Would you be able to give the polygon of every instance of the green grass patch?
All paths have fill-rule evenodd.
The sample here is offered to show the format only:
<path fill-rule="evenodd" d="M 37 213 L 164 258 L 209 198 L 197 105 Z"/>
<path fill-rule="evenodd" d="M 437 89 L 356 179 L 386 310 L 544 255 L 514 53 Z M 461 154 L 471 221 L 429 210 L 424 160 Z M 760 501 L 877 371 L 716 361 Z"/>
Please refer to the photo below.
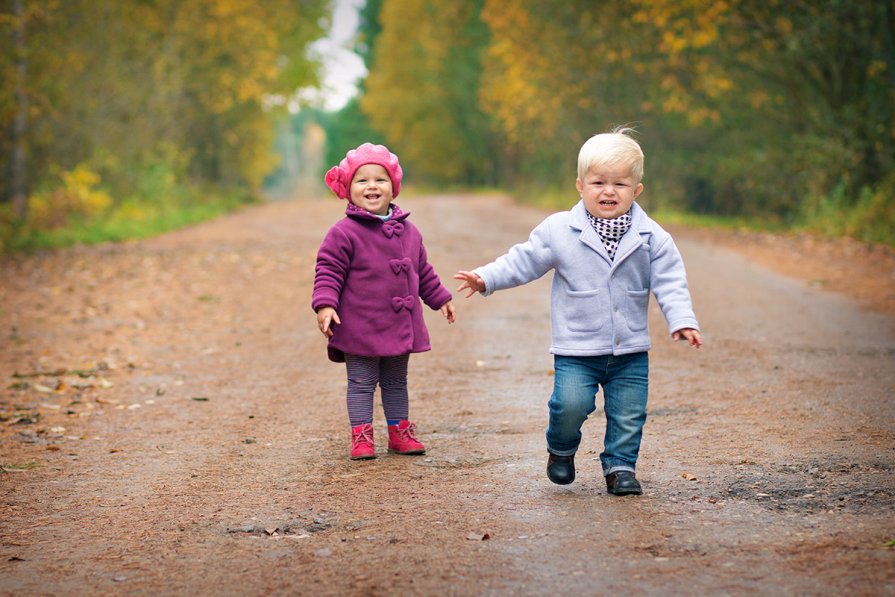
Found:
<path fill-rule="evenodd" d="M 802 208 L 796 224 L 798 228 L 826 237 L 850 237 L 861 241 L 895 246 L 895 173 L 887 182 L 875 190 L 867 188 L 860 191 L 856 197 L 851 197 L 843 187 L 837 187 L 830 195 L 807 202 Z"/>
<path fill-rule="evenodd" d="M 16 225 L 9 223 L 4 226 L 0 217 L 0 252 L 28 252 L 43 249 L 52 249 L 81 244 L 87 245 L 146 238 L 212 219 L 231 212 L 256 200 L 244 191 L 209 190 L 202 192 L 184 193 L 173 199 L 158 201 L 128 199 L 99 214 L 88 217 L 70 217 L 62 227 L 41 227 L 33 225 Z"/>

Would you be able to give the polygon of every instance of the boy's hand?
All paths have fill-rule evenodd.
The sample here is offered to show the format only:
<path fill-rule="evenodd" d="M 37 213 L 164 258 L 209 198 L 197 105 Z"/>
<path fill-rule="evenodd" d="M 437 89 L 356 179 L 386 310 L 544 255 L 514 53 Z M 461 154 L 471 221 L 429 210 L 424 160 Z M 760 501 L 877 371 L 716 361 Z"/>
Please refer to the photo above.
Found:
<path fill-rule="evenodd" d="M 701 336 L 698 330 L 690 328 L 684 328 L 675 332 L 671 335 L 674 341 L 678 341 L 682 339 L 686 339 L 690 346 L 695 346 L 698 350 L 702 345 Z"/>
<path fill-rule="evenodd" d="M 441 313 L 447 320 L 449 324 L 453 324 L 456 319 L 456 310 L 451 301 L 450 301 L 444 305 L 440 308 Z"/>
<path fill-rule="evenodd" d="M 468 290 L 468 291 L 465 297 L 468 298 L 477 292 L 484 292 L 485 288 L 485 284 L 481 277 L 469 271 L 458 271 L 452 278 L 463 281 L 461 285 L 456 289 L 458 293 L 463 290 Z"/>
<path fill-rule="evenodd" d="M 333 335 L 332 325 L 335 324 L 337 325 L 341 323 L 340 319 L 334 308 L 330 307 L 322 307 L 317 313 L 317 317 L 318 327 L 323 334 L 328 338 Z"/>

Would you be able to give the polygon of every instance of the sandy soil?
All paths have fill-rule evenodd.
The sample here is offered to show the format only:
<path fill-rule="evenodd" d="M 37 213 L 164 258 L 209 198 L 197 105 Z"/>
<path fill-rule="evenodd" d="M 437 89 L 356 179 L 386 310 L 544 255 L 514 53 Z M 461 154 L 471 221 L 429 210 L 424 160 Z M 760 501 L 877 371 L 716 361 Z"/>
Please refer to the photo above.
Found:
<path fill-rule="evenodd" d="M 891 250 L 802 238 L 673 230 L 685 259 L 706 345 L 700 352 L 669 341 L 656 306 L 652 306 L 651 398 L 639 470 L 644 496 L 610 497 L 598 475 L 603 415 L 587 422 L 574 485 L 554 486 L 544 476 L 546 404 L 551 386 L 547 279 L 484 299 L 458 300 L 458 323 L 450 327 L 434 312 L 427 314 L 434 350 L 411 358 L 411 414 L 429 451 L 419 458 L 384 454 L 369 462 L 348 461 L 343 368 L 329 362 L 309 304 L 314 256 L 325 229 L 341 215 L 342 203 L 323 200 L 269 204 L 146 242 L 67 250 L 0 262 L 0 594 L 7 595 L 435 595 L 676 594 L 895 595 L 895 307 L 895 264 Z M 446 283 L 455 270 L 482 264 L 523 239 L 545 213 L 511 205 L 505 198 L 458 196 L 403 198 L 399 201 L 423 232 L 432 261 Z M 381 444 L 386 428 L 377 404 L 376 432 Z"/>

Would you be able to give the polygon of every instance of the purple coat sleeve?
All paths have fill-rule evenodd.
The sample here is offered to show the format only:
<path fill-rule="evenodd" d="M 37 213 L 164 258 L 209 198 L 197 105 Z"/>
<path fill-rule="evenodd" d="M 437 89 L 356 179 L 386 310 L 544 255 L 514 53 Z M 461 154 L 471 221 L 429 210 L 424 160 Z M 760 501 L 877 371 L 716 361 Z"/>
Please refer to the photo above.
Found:
<path fill-rule="evenodd" d="M 336 227 L 332 227 L 327 233 L 318 251 L 315 270 L 315 276 L 312 297 L 312 308 L 315 312 L 323 307 L 331 307 L 338 310 L 340 305 L 340 295 L 349 269 L 351 258 L 351 246 L 344 233 Z"/>
<path fill-rule="evenodd" d="M 441 282 L 432 265 L 428 262 L 426 249 L 421 242 L 418 268 L 419 274 L 419 293 L 421 298 L 425 304 L 434 310 L 438 310 L 452 299 L 451 293 Z"/>

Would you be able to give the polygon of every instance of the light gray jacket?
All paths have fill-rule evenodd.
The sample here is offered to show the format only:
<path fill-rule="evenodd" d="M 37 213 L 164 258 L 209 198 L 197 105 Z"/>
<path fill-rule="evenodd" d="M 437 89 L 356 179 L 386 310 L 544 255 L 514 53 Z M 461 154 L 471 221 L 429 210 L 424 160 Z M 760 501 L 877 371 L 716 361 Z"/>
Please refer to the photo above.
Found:
<path fill-rule="evenodd" d="M 551 290 L 552 353 L 571 356 L 616 355 L 645 351 L 651 347 L 647 326 L 649 291 L 653 292 L 668 324 L 669 334 L 684 328 L 699 329 L 692 307 L 682 258 L 670 235 L 655 222 L 635 202 L 631 208 L 632 224 L 620 241 L 615 260 L 611 262 L 600 238 L 589 222 L 582 200 L 569 211 L 553 214 L 535 228 L 526 242 L 515 245 L 508 252 L 491 263 L 473 271 L 485 281 L 484 297 L 496 291 L 525 284 L 541 277 L 551 269 L 555 270 Z"/>

